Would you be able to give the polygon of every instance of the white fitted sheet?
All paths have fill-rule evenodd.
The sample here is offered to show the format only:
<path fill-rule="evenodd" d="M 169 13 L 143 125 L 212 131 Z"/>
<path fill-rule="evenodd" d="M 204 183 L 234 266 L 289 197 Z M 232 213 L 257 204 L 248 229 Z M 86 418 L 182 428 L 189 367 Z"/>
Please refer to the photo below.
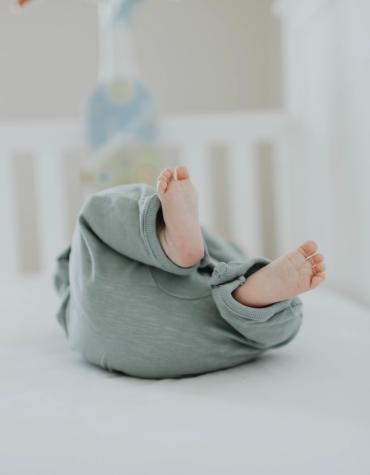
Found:
<path fill-rule="evenodd" d="M 1 310 L 0 474 L 102 474 L 203 474 L 342 474 L 355 473 L 359 475 L 370 473 L 369 451 L 370 445 L 370 311 L 327 289 L 320 289 L 304 296 L 305 314 L 302 328 L 296 339 L 286 347 L 267 353 L 257 361 L 239 367 L 202 376 L 177 380 L 149 381 L 108 373 L 85 363 L 69 350 L 64 335 L 54 319 L 56 300 L 49 282 L 41 278 L 32 278 L 0 284 Z"/>

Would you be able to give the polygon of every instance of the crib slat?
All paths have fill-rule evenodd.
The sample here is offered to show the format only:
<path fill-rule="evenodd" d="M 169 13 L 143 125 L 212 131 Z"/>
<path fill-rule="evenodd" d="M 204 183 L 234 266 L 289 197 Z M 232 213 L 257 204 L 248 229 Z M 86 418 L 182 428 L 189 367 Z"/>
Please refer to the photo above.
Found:
<path fill-rule="evenodd" d="M 13 163 L 14 175 L 16 182 L 16 193 L 14 207 L 17 207 L 17 232 L 19 255 L 20 271 L 24 273 L 29 273 L 38 272 L 40 267 L 40 254 L 37 218 L 36 199 L 35 195 L 34 166 L 33 168 L 34 161 L 32 155 L 28 152 L 22 151 L 18 151 L 13 157 Z"/>
<path fill-rule="evenodd" d="M 202 224 L 218 233 L 220 226 L 228 238 L 232 231 L 233 237 L 251 253 L 261 254 L 263 228 L 259 218 L 261 200 L 259 165 L 254 146 L 262 141 L 269 143 L 286 139 L 281 137 L 286 118 L 279 112 L 237 114 L 168 118 L 163 121 L 161 140 L 164 144 L 180 147 L 183 155 L 182 161 L 190 168 L 192 178 L 198 189 Z M 79 184 L 75 188 L 76 193 L 71 194 L 69 187 L 75 171 L 67 173 L 60 150 L 84 149 L 82 124 L 76 121 L 45 121 L 28 123 L 0 124 L 0 210 L 1 228 L 0 239 L 1 269 L 7 273 L 20 270 L 20 256 L 17 229 L 19 214 L 14 209 L 16 205 L 15 182 L 13 164 L 10 155 L 15 153 L 21 143 L 22 151 L 34 157 L 38 230 L 35 234 L 40 251 L 43 269 L 51 269 L 54 265 L 56 255 L 68 244 L 72 221 L 71 216 L 75 215 L 75 199 Z M 290 219 L 290 224 L 294 222 L 290 212 L 296 215 L 298 203 L 290 203 L 290 211 L 284 205 L 300 185 L 295 183 L 276 206 L 278 213 L 277 224 L 280 225 L 280 215 L 285 212 L 286 220 Z M 215 144 L 230 147 L 230 155 L 226 167 L 220 166 L 225 160 L 215 161 L 210 149 Z M 277 236 L 283 236 L 283 219 Z M 216 203 L 224 203 L 224 199 L 231 204 L 220 207 Z M 278 246 L 283 247 L 285 237 L 281 237 Z M 223 178 L 225 174 L 226 186 L 223 190 Z M 284 236 L 291 237 L 291 233 L 287 231 Z M 214 219 L 222 213 L 221 219 Z M 276 197 L 280 190 L 275 190 Z M 70 199 L 64 200 L 68 194 Z"/>
<path fill-rule="evenodd" d="M 237 142 L 229 146 L 229 167 L 228 188 L 229 192 L 230 220 L 231 233 L 232 239 L 250 254 L 257 255 L 262 255 L 263 245 L 260 215 L 261 209 L 259 184 L 260 180 L 259 173 L 257 152 L 255 147 L 251 144 L 247 144 L 243 142 Z"/>
<path fill-rule="evenodd" d="M 282 141 L 278 141 L 274 147 L 274 159 L 273 163 L 274 187 L 273 193 L 274 199 L 274 205 L 276 232 L 276 250 L 279 255 L 286 253 L 291 248 L 295 245 L 294 236 L 292 226 L 292 198 L 293 194 L 292 183 L 292 179 L 290 174 L 291 166 L 286 144 Z"/>
<path fill-rule="evenodd" d="M 36 194 L 37 198 L 40 231 L 41 241 L 40 245 L 41 253 L 41 266 L 43 270 L 50 272 L 54 269 L 56 257 L 68 243 L 68 220 L 66 208 L 65 190 L 68 192 L 67 184 L 64 182 L 63 157 L 60 152 L 56 152 L 51 149 L 43 151 L 35 157 Z"/>
<path fill-rule="evenodd" d="M 197 144 L 193 144 L 184 146 L 183 151 L 184 163 L 188 168 L 191 174 L 191 179 L 198 191 L 199 207 L 199 211 L 201 223 L 212 230 L 214 223 L 214 207 L 212 207 L 212 193 L 210 175 L 210 158 L 206 147 L 202 143 Z"/>
<path fill-rule="evenodd" d="M 15 206 L 15 183 L 13 165 L 12 161 L 14 157 L 9 153 L 5 151 L 0 153 L 0 219 L 1 225 L 0 248 L 1 263 L 0 268 L 0 273 L 5 276 L 16 275 L 19 269 L 19 253 L 17 248 L 19 243 L 17 238 L 16 231 L 17 218 Z"/>

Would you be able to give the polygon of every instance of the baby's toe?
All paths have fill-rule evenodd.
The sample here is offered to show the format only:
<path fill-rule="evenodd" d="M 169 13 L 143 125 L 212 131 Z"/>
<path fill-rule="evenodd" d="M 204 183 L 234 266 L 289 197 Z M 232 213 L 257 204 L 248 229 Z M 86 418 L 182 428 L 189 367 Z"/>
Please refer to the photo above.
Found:
<path fill-rule="evenodd" d="M 325 279 L 325 273 L 319 273 L 321 274 L 314 275 L 311 282 L 311 289 L 313 289 L 315 288 L 322 283 Z"/>
<path fill-rule="evenodd" d="M 165 193 L 166 190 L 168 186 L 168 182 L 167 181 L 164 177 L 160 175 L 157 180 L 157 193 L 161 195 L 161 194 Z"/>
<path fill-rule="evenodd" d="M 186 167 L 184 166 L 177 166 L 175 170 L 175 179 L 178 180 L 184 180 L 189 178 L 189 173 Z"/>
<path fill-rule="evenodd" d="M 157 179 L 157 190 L 158 194 L 163 194 L 167 189 L 169 183 L 173 176 L 173 171 L 169 168 L 165 168 L 160 174 Z"/>
<path fill-rule="evenodd" d="M 325 272 L 326 268 L 325 264 L 323 262 L 319 262 L 321 263 L 315 264 L 313 266 L 314 271 L 315 269 L 315 273 L 319 274 Z"/>
<path fill-rule="evenodd" d="M 322 254 L 318 254 L 314 255 L 311 259 L 311 262 L 314 264 L 318 264 L 324 261 L 324 258 Z"/>
<path fill-rule="evenodd" d="M 311 240 L 304 242 L 298 249 L 299 252 L 306 258 L 310 257 L 313 254 L 317 251 L 318 247 L 317 243 L 315 241 Z"/>
<path fill-rule="evenodd" d="M 160 174 L 158 178 L 162 178 L 168 182 L 169 181 L 170 181 L 173 176 L 173 172 L 172 169 L 168 168 L 165 168 Z"/>

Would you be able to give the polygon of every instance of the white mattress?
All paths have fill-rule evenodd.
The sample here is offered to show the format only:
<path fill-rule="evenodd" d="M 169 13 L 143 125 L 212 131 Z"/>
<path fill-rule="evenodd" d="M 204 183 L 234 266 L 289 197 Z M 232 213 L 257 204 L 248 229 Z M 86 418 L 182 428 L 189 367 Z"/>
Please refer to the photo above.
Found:
<path fill-rule="evenodd" d="M 84 363 L 69 350 L 63 334 L 54 320 L 56 302 L 50 285 L 42 279 L 32 279 L 1 284 L 1 314 L 0 473 L 5 475 L 20 474 L 99 474 L 103 473 L 136 475 L 217 474 L 357 474 L 370 474 L 370 372 L 370 316 L 368 310 L 326 289 L 316 291 L 305 295 L 305 317 L 301 332 L 292 343 L 281 349 L 272 351 L 255 362 L 232 369 L 194 378 L 155 381 L 143 380 L 107 373 Z"/>

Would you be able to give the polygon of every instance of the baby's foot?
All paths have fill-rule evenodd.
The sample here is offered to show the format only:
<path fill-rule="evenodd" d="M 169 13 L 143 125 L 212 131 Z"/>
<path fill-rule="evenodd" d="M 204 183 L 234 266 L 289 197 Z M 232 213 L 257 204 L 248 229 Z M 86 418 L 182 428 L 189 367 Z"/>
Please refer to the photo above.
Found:
<path fill-rule="evenodd" d="M 179 166 L 173 171 L 167 167 L 159 176 L 157 182 L 157 192 L 162 205 L 162 209 L 164 225 L 159 225 L 158 234 L 160 242 L 165 253 L 173 262 L 182 267 L 191 267 L 204 257 L 204 249 L 198 214 L 198 206 L 197 193 L 193 184 L 191 183 L 187 169 L 183 166 Z"/>
<path fill-rule="evenodd" d="M 278 258 L 266 266 L 262 268 L 248 277 L 244 284 L 237 288 L 233 293 L 234 298 L 244 305 L 255 307 L 261 307 L 269 305 L 284 299 L 291 298 L 299 294 L 315 288 L 325 280 L 325 267 L 323 255 L 317 253 L 318 245 L 313 241 L 306 241 L 303 245 L 291 252 Z"/>

